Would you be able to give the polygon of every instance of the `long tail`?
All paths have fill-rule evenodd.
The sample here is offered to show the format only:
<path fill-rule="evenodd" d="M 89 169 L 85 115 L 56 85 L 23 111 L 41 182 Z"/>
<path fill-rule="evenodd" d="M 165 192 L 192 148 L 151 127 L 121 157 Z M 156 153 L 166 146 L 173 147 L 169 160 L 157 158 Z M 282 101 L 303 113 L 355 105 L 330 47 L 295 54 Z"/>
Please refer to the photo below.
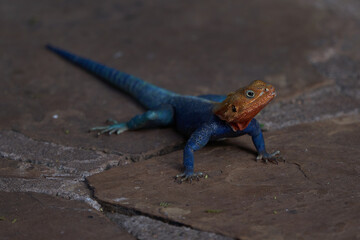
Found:
<path fill-rule="evenodd" d="M 128 93 L 138 100 L 142 105 L 149 109 L 153 109 L 159 106 L 159 105 L 167 103 L 172 96 L 176 95 L 176 94 L 167 90 L 158 87 L 126 73 L 117 70 L 98 63 L 89 59 L 84 58 L 71 53 L 56 47 L 50 45 L 46 45 L 46 48 L 78 66 L 79 66 L 87 71 L 100 77 L 106 81 L 114 85 L 124 91 Z"/>

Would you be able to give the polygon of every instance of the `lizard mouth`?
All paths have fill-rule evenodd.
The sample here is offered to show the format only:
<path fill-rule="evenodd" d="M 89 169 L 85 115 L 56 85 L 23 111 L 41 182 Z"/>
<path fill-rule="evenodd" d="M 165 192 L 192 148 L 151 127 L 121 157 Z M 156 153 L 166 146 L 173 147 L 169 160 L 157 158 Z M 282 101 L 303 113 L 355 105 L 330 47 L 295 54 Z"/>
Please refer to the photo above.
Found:
<path fill-rule="evenodd" d="M 269 92 L 268 95 L 276 97 L 274 96 L 278 95 L 276 93 L 276 91 L 274 87 L 270 85 L 269 87 L 265 88 L 265 92 Z"/>

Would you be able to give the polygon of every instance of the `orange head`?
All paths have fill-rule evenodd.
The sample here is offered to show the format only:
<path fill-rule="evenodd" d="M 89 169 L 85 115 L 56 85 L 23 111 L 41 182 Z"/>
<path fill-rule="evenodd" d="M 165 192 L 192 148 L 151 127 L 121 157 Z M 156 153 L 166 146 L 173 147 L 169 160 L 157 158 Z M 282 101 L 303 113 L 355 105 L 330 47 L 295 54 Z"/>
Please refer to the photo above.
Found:
<path fill-rule="evenodd" d="M 224 101 L 214 106 L 213 112 L 221 119 L 227 122 L 231 126 L 234 131 L 242 130 L 246 128 L 254 116 L 258 114 L 276 95 L 275 88 L 271 85 L 259 80 L 256 80 L 246 87 L 238 89 L 237 91 L 230 93 Z"/>

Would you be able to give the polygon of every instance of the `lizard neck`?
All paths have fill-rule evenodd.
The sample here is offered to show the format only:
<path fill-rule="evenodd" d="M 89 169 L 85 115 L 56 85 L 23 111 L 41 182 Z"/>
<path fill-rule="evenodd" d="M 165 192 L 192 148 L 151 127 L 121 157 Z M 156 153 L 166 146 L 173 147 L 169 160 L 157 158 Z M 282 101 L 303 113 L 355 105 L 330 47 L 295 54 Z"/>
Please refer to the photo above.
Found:
<path fill-rule="evenodd" d="M 234 132 L 244 130 L 250 123 L 253 118 L 254 117 L 246 116 L 248 114 L 244 114 L 239 118 L 235 121 L 229 121 L 229 119 L 223 117 L 223 115 L 216 113 L 218 112 L 220 107 L 221 107 L 221 103 L 217 103 L 219 104 L 214 105 L 213 109 L 213 113 L 218 117 L 225 122 L 231 127 Z"/>

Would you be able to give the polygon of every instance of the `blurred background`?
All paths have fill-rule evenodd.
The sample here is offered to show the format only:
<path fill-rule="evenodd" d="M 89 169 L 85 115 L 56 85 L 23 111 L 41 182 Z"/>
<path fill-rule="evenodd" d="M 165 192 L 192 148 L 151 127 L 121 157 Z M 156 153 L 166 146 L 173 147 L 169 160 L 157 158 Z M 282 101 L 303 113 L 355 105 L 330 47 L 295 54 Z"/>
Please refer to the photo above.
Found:
<path fill-rule="evenodd" d="M 1 122 L 2 126 L 13 127 L 14 120 L 18 121 L 21 115 L 26 116 L 26 121 L 38 121 L 46 117 L 46 113 L 55 109 L 61 110 L 70 109 L 83 112 L 86 116 L 97 115 L 90 110 L 103 102 L 116 102 L 106 97 L 109 93 L 105 85 L 101 90 L 93 78 L 77 70 L 45 51 L 44 44 L 49 43 L 98 61 L 134 75 L 165 88 L 181 93 L 194 95 L 214 93 L 225 94 L 247 84 L 252 80 L 261 79 L 269 82 L 276 86 L 278 93 L 276 101 L 292 99 L 302 94 L 321 87 L 332 85 L 336 82 L 339 86 L 347 88 L 347 93 L 358 94 L 359 83 L 357 66 L 359 62 L 358 43 L 360 39 L 359 22 L 359 2 L 348 0 L 287 1 L 283 0 L 261 1 L 195 1 L 113 1 L 109 0 L 101 2 L 80 0 L 70 1 L 33 1 L 0 1 L 1 11 L 0 65 L 2 97 L 8 99 L 2 102 Z M 108 107 L 113 109 L 117 106 L 110 103 Z M 123 113 L 111 117 L 121 118 Z M 108 114 L 104 112 L 98 115 Z"/>

